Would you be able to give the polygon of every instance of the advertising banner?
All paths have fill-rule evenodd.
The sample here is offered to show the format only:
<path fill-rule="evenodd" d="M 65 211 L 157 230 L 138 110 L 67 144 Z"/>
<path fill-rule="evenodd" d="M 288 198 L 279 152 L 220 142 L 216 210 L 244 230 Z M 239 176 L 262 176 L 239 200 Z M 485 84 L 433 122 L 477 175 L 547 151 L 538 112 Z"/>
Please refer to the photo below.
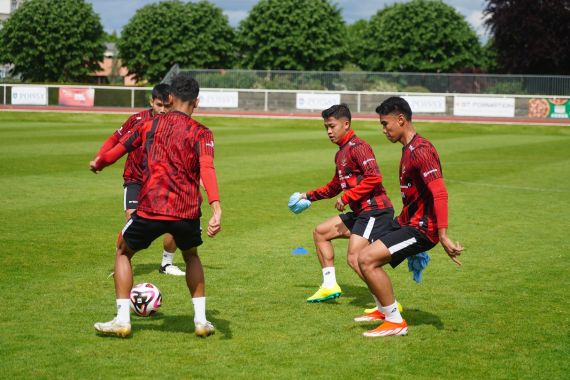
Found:
<path fill-rule="evenodd" d="M 446 113 L 446 100 L 445 96 L 402 96 L 409 104 L 413 113 Z"/>
<path fill-rule="evenodd" d="M 528 109 L 528 116 L 532 118 L 570 118 L 570 99 L 564 98 L 534 98 L 529 100 Z"/>
<path fill-rule="evenodd" d="M 326 94 L 304 93 L 296 93 L 296 109 L 315 110 L 323 110 L 340 103 L 340 94 Z"/>
<path fill-rule="evenodd" d="M 515 98 L 492 97 L 454 96 L 454 116 L 469 116 L 492 117 L 514 117 L 515 113 Z"/>
<path fill-rule="evenodd" d="M 238 108 L 238 91 L 200 91 L 199 98 L 199 107 L 206 108 Z"/>
<path fill-rule="evenodd" d="M 47 87 L 43 87 L 13 86 L 11 89 L 11 103 L 15 105 L 48 105 L 48 98 Z"/>
<path fill-rule="evenodd" d="M 77 106 L 94 107 L 94 89 L 78 88 L 59 88 L 59 105 Z"/>

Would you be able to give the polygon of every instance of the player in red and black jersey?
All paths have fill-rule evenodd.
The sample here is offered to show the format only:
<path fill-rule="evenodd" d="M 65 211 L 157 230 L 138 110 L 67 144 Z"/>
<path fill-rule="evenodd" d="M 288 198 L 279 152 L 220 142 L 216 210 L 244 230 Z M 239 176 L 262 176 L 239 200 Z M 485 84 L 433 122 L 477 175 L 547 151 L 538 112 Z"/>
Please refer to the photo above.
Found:
<path fill-rule="evenodd" d="M 418 134 L 412 124 L 412 112 L 408 103 L 402 97 L 391 97 L 384 101 L 376 110 L 385 135 L 392 143 L 399 142 L 403 145 L 399 174 L 403 208 L 396 220 L 402 228 L 381 237 L 358 253 L 358 261 L 361 271 L 369 288 L 382 305 L 381 311 L 384 316 L 384 322 L 377 328 L 364 333 L 364 336 L 372 337 L 407 334 L 408 328 L 398 309 L 390 279 L 382 267 L 387 264 L 395 267 L 408 257 L 430 249 L 440 242 L 447 254 L 457 265 L 461 265 L 458 257 L 464 248 L 458 243 L 453 242 L 447 235 L 448 221 L 448 195 L 444 183 L 442 169 L 438 154 L 433 145 L 426 139 Z"/>
<path fill-rule="evenodd" d="M 150 103 L 151 108 L 145 110 L 130 116 L 117 131 L 115 131 L 104 143 L 97 154 L 100 156 L 117 145 L 123 136 L 131 134 L 146 121 L 153 118 L 157 115 L 163 114 L 169 111 L 171 107 L 169 98 L 170 92 L 170 85 L 163 83 L 157 85 L 153 88 Z M 144 149 L 140 148 L 128 153 L 123 173 L 124 183 L 124 207 L 126 220 L 130 219 L 138 204 L 138 196 L 143 183 L 144 169 L 143 163 Z M 163 242 L 163 247 L 162 262 L 159 269 L 160 273 L 178 276 L 183 276 L 186 274 L 173 264 L 173 258 L 177 247 L 174 240 L 170 234 L 165 234 Z"/>
<path fill-rule="evenodd" d="M 330 140 L 339 146 L 335 159 L 335 172 L 330 182 L 323 187 L 301 194 L 301 198 L 313 201 L 335 197 L 342 192 L 342 196 L 337 198 L 335 208 L 342 213 L 348 205 L 352 211 L 338 215 L 318 225 L 313 234 L 316 251 L 323 271 L 323 283 L 317 292 L 306 300 L 309 302 L 321 302 L 338 297 L 343 293 L 337 283 L 334 265 L 334 251 L 331 241 L 338 238 L 349 238 L 347 258 L 349 264 L 361 278 L 356 253 L 371 242 L 396 228 L 393 221 L 394 211 L 390 200 L 382 183 L 382 176 L 373 151 L 368 143 L 355 135 L 351 127 L 351 114 L 349 108 L 343 103 L 322 111 L 324 126 Z"/>
<path fill-rule="evenodd" d="M 214 163 L 214 143 L 212 131 L 190 117 L 198 104 L 199 85 L 192 77 L 181 74 L 174 78 L 171 85 L 172 111 L 147 121 L 131 134 L 122 137 L 119 144 L 90 163 L 91 170 L 96 172 L 113 163 L 127 152 L 143 147 L 145 174 L 139 197 L 139 204 L 136 211 L 123 229 L 118 241 L 115 263 L 115 287 L 117 299 L 117 317 L 110 322 L 94 324 L 99 333 L 121 336 L 130 336 L 129 296 L 133 281 L 130 261 L 135 252 L 148 247 L 156 238 L 165 233 L 170 233 L 182 252 L 186 265 L 186 281 L 191 294 L 195 312 L 194 318 L 196 335 L 204 337 L 214 333 L 214 326 L 206 320 L 205 307 L 205 284 L 203 268 L 196 248 L 202 244 L 200 222 L 202 198 L 200 192 L 201 180 L 206 191 L 212 210 L 212 216 L 208 224 L 207 233 L 211 238 L 221 230 L 221 209 Z"/>

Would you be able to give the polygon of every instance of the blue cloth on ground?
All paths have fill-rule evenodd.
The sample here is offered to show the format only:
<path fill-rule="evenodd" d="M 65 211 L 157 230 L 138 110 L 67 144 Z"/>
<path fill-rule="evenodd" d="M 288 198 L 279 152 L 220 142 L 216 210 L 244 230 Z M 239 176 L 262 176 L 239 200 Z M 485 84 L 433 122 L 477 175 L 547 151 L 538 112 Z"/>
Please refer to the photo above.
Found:
<path fill-rule="evenodd" d="M 421 252 L 421 253 L 408 257 L 408 268 L 410 272 L 413 272 L 413 280 L 419 284 L 422 280 L 422 272 L 427 266 L 430 260 L 430 257 L 427 252 Z"/>
<path fill-rule="evenodd" d="M 288 206 L 290 210 L 294 213 L 298 214 L 310 207 L 311 203 L 309 200 L 301 198 L 301 193 L 297 192 L 294 192 L 290 197 L 288 202 Z"/>

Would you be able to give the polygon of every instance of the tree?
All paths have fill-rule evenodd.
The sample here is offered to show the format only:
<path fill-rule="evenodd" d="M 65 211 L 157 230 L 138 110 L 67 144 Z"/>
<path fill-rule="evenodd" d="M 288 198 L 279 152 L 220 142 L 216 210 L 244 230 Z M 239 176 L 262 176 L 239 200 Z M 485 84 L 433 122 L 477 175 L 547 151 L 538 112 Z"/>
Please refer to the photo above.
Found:
<path fill-rule="evenodd" d="M 166 1 L 155 4 L 150 4 L 140 8 L 123 29 L 118 45 L 119 53 L 124 65 L 129 68 L 129 73 L 135 75 L 137 80 L 160 81 L 173 64 L 177 63 L 181 68 L 193 68 L 216 69 L 231 67 L 235 59 L 235 46 L 234 42 L 235 34 L 222 10 L 206 1 L 184 4 L 179 1 Z"/>
<path fill-rule="evenodd" d="M 345 38 L 345 25 L 338 8 L 327 0 L 260 0 L 252 9 L 247 18 L 240 23 L 238 30 L 238 43 L 241 56 L 241 65 L 246 68 L 253 69 L 296 70 L 339 70 L 344 66 Z"/>
<path fill-rule="evenodd" d="M 347 26 L 346 42 L 347 46 L 347 55 L 349 63 L 361 68 L 365 65 L 364 62 L 364 57 L 363 53 L 365 48 L 365 34 L 368 27 L 368 20 L 359 20 Z M 345 63 L 345 67 L 347 66 Z"/>
<path fill-rule="evenodd" d="M 493 35 L 499 70 L 505 73 L 520 74 L 553 74 L 566 75 L 570 74 L 570 0 L 488 0 L 484 12 L 487 18 L 485 23 Z"/>
<path fill-rule="evenodd" d="M 29 0 L 24 2 L 4 24 L 0 32 L 0 53 L 1 61 L 14 64 L 13 74 L 20 74 L 23 80 L 38 82 L 58 82 L 81 81 L 87 78 L 88 74 L 100 69 L 99 63 L 102 59 L 104 51 L 103 40 L 103 29 L 98 15 L 94 13 L 90 4 L 86 4 L 83 0 Z"/>
<path fill-rule="evenodd" d="M 479 58 L 481 53 L 481 47 L 475 32 L 460 14 L 456 12 L 454 8 L 445 4 L 440 0 L 414 0 L 404 4 L 394 4 L 381 10 L 370 19 L 368 28 L 365 34 L 365 52 L 364 65 L 367 70 L 378 71 L 437 72 L 452 72 L 480 66 Z"/>

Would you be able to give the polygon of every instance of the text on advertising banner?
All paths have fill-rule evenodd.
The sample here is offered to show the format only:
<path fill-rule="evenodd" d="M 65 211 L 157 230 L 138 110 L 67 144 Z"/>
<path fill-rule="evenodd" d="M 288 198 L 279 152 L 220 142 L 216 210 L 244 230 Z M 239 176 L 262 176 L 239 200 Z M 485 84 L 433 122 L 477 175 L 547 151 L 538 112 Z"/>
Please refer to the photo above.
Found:
<path fill-rule="evenodd" d="M 411 108 L 413 113 L 446 113 L 446 100 L 445 96 L 417 96 L 402 96 L 409 104 Z"/>
<path fill-rule="evenodd" d="M 11 91 L 11 103 L 17 105 L 47 105 L 48 103 L 47 87 L 12 86 Z"/>
<path fill-rule="evenodd" d="M 59 105 L 77 106 L 94 107 L 94 89 L 80 88 L 59 88 Z"/>
<path fill-rule="evenodd" d="M 199 95 L 199 107 L 206 108 L 238 108 L 238 91 L 231 91 L 227 92 L 223 91 L 201 91 Z"/>
<path fill-rule="evenodd" d="M 296 100 L 296 109 L 317 110 L 323 110 L 340 103 L 340 94 L 326 94 L 304 93 L 297 93 Z"/>
<path fill-rule="evenodd" d="M 484 97 L 454 96 L 454 116 L 469 116 L 492 117 L 514 117 L 515 111 L 515 98 L 491 97 Z"/>

